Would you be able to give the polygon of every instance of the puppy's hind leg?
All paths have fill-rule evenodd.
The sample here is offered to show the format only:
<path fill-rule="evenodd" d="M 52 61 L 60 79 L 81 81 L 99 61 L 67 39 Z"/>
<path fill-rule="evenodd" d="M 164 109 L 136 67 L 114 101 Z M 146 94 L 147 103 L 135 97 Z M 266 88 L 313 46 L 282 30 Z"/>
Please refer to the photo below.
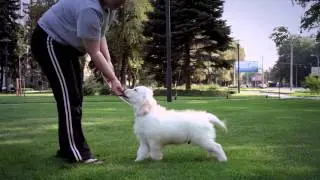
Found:
<path fill-rule="evenodd" d="M 202 144 L 201 142 L 200 146 L 205 149 L 212 155 L 216 155 L 217 160 L 221 162 L 227 161 L 227 157 L 221 145 L 217 143 L 212 140 L 208 140 L 206 141 L 202 141 Z"/>
<path fill-rule="evenodd" d="M 161 144 L 156 142 L 151 141 L 150 144 L 150 154 L 152 159 L 155 160 L 162 160 L 163 158 L 163 148 Z"/>
<path fill-rule="evenodd" d="M 135 162 L 138 162 L 144 160 L 147 156 L 148 158 L 149 151 L 149 147 L 147 143 L 148 142 L 143 141 L 145 140 L 140 140 L 140 143 L 139 148 L 137 152 L 137 156 L 135 160 Z"/>

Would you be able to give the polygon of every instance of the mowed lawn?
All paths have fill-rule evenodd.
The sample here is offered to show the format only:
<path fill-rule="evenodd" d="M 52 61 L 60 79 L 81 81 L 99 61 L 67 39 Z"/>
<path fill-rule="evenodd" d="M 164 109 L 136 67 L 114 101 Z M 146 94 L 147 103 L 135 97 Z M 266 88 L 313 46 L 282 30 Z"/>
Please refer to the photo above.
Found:
<path fill-rule="evenodd" d="M 133 132 L 133 114 L 130 107 L 115 97 L 85 97 L 83 125 L 85 135 L 92 150 L 95 155 L 105 160 L 105 165 L 70 165 L 54 157 L 57 147 L 57 122 L 56 108 L 52 97 L 48 96 L 38 97 L 18 97 L 0 96 L 0 180 L 17 179 L 47 180 L 52 179 L 122 179 L 156 180 L 161 179 L 270 179 L 320 179 L 320 101 L 308 100 L 283 100 L 258 98 L 242 99 L 204 98 L 180 98 L 172 103 L 166 103 L 164 97 L 160 98 L 160 103 L 168 108 L 182 109 L 189 108 L 208 111 L 227 121 L 229 132 L 225 133 L 217 127 L 217 141 L 221 143 L 229 159 L 228 163 L 219 163 L 213 158 L 208 158 L 206 152 L 198 147 L 189 145 L 171 146 L 165 148 L 164 160 L 160 162 L 154 162 L 149 160 L 139 163 L 134 162 L 138 145 Z"/>

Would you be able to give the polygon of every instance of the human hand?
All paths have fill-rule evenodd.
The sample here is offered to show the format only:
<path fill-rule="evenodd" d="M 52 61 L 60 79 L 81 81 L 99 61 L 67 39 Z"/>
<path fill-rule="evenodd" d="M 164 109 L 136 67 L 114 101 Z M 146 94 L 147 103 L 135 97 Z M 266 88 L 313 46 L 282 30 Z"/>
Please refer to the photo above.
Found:
<path fill-rule="evenodd" d="M 115 94 L 119 96 L 123 95 L 124 88 L 122 86 L 119 80 L 117 79 L 112 80 L 109 84 L 110 85 L 112 90 Z"/>

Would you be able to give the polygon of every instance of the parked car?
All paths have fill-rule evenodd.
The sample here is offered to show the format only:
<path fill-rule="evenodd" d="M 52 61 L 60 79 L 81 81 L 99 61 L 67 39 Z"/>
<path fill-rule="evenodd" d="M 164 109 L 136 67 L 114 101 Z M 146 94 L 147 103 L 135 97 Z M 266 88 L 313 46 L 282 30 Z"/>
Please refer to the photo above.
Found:
<path fill-rule="evenodd" d="M 260 88 L 265 88 L 269 87 L 265 84 L 259 83 L 261 84 L 256 85 Z"/>

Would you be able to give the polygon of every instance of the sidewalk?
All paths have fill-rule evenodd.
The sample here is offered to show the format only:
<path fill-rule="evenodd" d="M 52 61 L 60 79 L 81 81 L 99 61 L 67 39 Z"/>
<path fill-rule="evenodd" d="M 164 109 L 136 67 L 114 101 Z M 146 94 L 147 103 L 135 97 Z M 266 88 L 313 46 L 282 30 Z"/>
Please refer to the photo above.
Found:
<path fill-rule="evenodd" d="M 241 94 L 252 95 L 261 95 L 271 97 L 278 98 L 279 96 L 279 90 L 273 89 L 270 89 L 266 90 L 260 90 L 246 91 L 242 91 Z M 307 99 L 316 100 L 320 100 L 320 96 L 317 96 L 301 97 L 290 95 L 293 93 L 288 89 L 280 89 L 280 99 Z"/>

